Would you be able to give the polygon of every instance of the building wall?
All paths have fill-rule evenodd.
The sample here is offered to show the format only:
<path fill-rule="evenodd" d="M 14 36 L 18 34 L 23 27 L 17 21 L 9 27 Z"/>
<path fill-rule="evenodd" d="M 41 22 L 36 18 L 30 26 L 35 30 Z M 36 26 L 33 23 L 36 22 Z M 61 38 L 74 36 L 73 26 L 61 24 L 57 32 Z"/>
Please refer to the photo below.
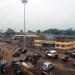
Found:
<path fill-rule="evenodd" d="M 30 47 L 34 47 L 34 43 L 35 37 L 26 37 L 26 45 Z"/>
<path fill-rule="evenodd" d="M 49 44 L 50 43 L 54 43 L 55 46 L 53 46 L 57 49 L 59 49 L 66 50 L 75 48 L 75 41 L 71 42 L 60 42 L 52 41 L 40 40 L 35 40 L 34 43 L 34 45 L 38 47 L 39 46 L 44 46 L 41 44 L 45 43 Z"/>
<path fill-rule="evenodd" d="M 34 45 L 34 40 L 39 36 L 35 35 L 28 35 L 30 34 L 26 35 L 26 46 L 31 47 L 35 46 Z M 12 37 L 13 41 L 14 42 L 19 41 L 21 43 L 25 42 L 24 41 L 24 35 L 16 35 Z M 14 41 L 14 39 L 15 39 L 15 40 Z"/>
<path fill-rule="evenodd" d="M 42 41 L 44 40 L 34 40 L 34 45 L 38 47 L 41 47 L 42 45 Z"/>
<path fill-rule="evenodd" d="M 73 43 L 72 47 L 75 48 L 75 41 L 74 44 Z"/>
<path fill-rule="evenodd" d="M 60 49 L 71 49 L 75 48 L 75 43 L 73 42 L 55 42 L 55 48 Z"/>

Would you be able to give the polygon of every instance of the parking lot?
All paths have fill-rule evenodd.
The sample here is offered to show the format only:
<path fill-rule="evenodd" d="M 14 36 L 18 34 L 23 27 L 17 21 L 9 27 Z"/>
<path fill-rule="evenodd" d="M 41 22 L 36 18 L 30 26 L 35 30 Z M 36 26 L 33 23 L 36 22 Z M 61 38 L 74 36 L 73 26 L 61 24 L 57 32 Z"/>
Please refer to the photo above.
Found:
<path fill-rule="evenodd" d="M 11 60 L 15 59 L 13 58 L 17 59 L 22 60 L 26 57 L 24 56 L 31 55 L 35 52 L 39 52 L 40 53 L 42 57 L 38 60 L 37 61 L 37 62 L 34 66 L 33 72 L 28 71 L 30 75 L 42 75 L 40 70 L 40 66 L 45 62 L 48 61 L 54 64 L 55 64 L 55 66 L 56 68 L 50 72 L 51 73 L 47 75 L 75 75 L 75 68 L 72 63 L 74 60 L 75 62 L 75 58 L 69 58 L 69 61 L 67 62 L 63 62 L 62 60 L 63 54 L 60 50 L 60 52 L 57 52 L 61 54 L 58 54 L 58 58 L 56 59 L 48 58 L 44 57 L 44 55 L 45 51 L 38 48 L 28 48 L 27 53 L 26 54 L 22 54 L 18 57 L 12 57 L 15 52 L 15 50 L 20 46 L 16 45 L 10 44 L 9 43 L 1 42 L 1 44 L 0 42 L 2 53 L 4 49 L 3 59 L 7 61 L 8 64 L 12 63 L 11 62 Z M 13 69 L 10 69 L 12 70 L 8 70 L 10 71 L 8 75 L 15 75 L 13 73 Z M 59 51 L 58 49 L 57 51 Z"/>

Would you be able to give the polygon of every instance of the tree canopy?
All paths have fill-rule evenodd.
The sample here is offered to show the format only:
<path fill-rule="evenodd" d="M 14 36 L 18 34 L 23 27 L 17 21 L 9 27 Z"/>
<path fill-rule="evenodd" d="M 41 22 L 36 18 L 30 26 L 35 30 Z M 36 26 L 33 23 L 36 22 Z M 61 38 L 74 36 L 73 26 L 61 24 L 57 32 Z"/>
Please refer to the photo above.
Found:
<path fill-rule="evenodd" d="M 8 28 L 6 32 L 4 33 L 6 37 L 9 37 L 17 33 L 12 29 Z"/>
<path fill-rule="evenodd" d="M 75 35 L 75 30 L 72 29 L 72 28 L 68 28 L 70 29 L 65 30 L 53 29 L 49 29 L 42 32 L 44 33 L 57 35 Z"/>

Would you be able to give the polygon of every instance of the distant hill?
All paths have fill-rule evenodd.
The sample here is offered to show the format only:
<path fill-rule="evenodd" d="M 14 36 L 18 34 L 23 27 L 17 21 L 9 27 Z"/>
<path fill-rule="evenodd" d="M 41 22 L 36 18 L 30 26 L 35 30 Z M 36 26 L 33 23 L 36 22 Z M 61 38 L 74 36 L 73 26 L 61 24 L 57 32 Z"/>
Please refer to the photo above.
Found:
<path fill-rule="evenodd" d="M 75 35 L 75 30 L 74 30 L 71 28 L 66 30 L 53 29 L 44 30 L 42 33 L 46 34 L 55 35 L 73 35 L 71 36 Z"/>

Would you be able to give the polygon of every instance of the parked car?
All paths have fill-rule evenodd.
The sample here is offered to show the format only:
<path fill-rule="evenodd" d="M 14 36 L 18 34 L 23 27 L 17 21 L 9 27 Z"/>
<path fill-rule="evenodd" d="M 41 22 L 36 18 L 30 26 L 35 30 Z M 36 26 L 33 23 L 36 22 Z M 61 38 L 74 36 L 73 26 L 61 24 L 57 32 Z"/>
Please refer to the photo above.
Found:
<path fill-rule="evenodd" d="M 35 64 L 36 63 L 36 59 L 34 59 L 34 57 L 30 55 L 29 55 L 25 57 L 25 61 L 32 62 L 30 63 Z"/>
<path fill-rule="evenodd" d="M 62 57 L 62 61 L 67 62 L 69 58 L 68 55 L 66 55 Z"/>
<path fill-rule="evenodd" d="M 18 49 L 15 50 L 17 51 L 22 51 L 22 48 L 18 48 Z"/>
<path fill-rule="evenodd" d="M 67 51 L 66 50 L 65 55 L 71 56 L 69 57 L 75 58 L 75 50 L 71 51 Z"/>
<path fill-rule="evenodd" d="M 73 52 L 72 50 L 70 56 L 74 58 L 75 58 L 75 49 Z"/>
<path fill-rule="evenodd" d="M 1 72 L 2 74 L 6 74 L 8 70 L 8 65 L 7 64 L 3 64 L 2 66 L 1 64 Z"/>
<path fill-rule="evenodd" d="M 71 51 L 66 51 L 64 54 L 69 56 L 71 53 Z"/>
<path fill-rule="evenodd" d="M 22 53 L 26 53 L 28 51 L 26 49 L 22 49 Z"/>
<path fill-rule="evenodd" d="M 75 68 L 75 61 L 73 61 L 73 65 Z"/>
<path fill-rule="evenodd" d="M 39 59 L 41 56 L 41 54 L 37 52 L 34 52 L 36 53 L 32 53 L 34 54 L 32 55 L 34 59 Z"/>
<path fill-rule="evenodd" d="M 11 65 L 14 66 L 17 62 L 21 63 L 18 59 L 14 59 L 12 60 L 11 61 Z"/>
<path fill-rule="evenodd" d="M 25 69 L 28 70 L 32 71 L 33 69 L 33 65 L 29 62 L 22 62 L 22 69 L 25 70 Z"/>
<path fill-rule="evenodd" d="M 13 60 L 12 63 L 12 68 L 13 66 L 16 73 L 20 73 L 21 71 L 21 62 L 17 60 Z"/>
<path fill-rule="evenodd" d="M 21 51 L 16 51 L 13 56 L 15 57 L 19 57 L 21 53 Z"/>
<path fill-rule="evenodd" d="M 20 51 L 22 53 L 26 53 L 27 51 L 27 50 L 22 48 L 18 48 L 17 51 Z"/>
<path fill-rule="evenodd" d="M 46 58 L 47 57 L 57 58 L 58 56 L 58 55 L 57 51 L 53 50 L 49 50 L 51 51 L 46 51 L 45 54 Z"/>
<path fill-rule="evenodd" d="M 55 68 L 55 65 L 53 63 L 49 62 L 44 62 L 41 67 L 41 72 L 43 72 L 43 73 L 47 72 L 47 73 L 51 71 Z"/>

